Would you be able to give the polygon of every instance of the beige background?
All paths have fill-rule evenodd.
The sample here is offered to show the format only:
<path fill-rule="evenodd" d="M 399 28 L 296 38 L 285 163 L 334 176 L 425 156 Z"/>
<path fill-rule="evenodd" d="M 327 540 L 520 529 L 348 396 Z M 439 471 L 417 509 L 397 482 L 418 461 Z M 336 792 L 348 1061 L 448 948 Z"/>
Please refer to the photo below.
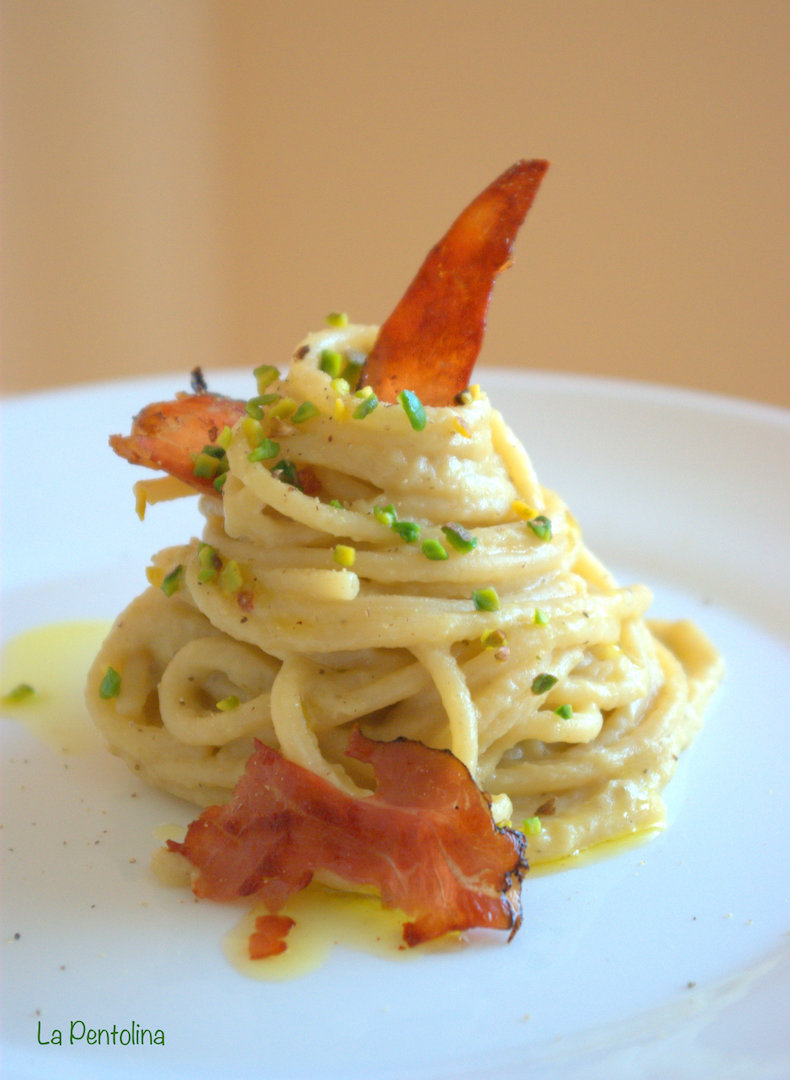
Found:
<path fill-rule="evenodd" d="M 463 205 L 509 163 L 522 156 L 547 156 L 553 165 L 518 241 L 516 266 L 497 283 L 481 364 L 612 375 L 697 387 L 790 406 L 790 224 L 790 4 L 777 0 L 334 0 L 6 0 L 3 4 L 3 391 L 149 373 L 286 361 L 294 344 L 331 309 L 346 309 L 356 321 L 382 321 L 429 249 Z"/>

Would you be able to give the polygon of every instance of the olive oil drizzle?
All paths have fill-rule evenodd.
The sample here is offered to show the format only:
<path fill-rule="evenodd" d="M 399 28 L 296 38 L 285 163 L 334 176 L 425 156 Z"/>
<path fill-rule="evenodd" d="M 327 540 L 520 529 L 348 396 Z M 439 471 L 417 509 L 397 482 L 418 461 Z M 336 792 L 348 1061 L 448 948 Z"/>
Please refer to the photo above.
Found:
<path fill-rule="evenodd" d="M 104 745 L 90 718 L 84 702 L 84 685 L 88 670 L 111 625 L 110 620 L 81 620 L 48 624 L 28 630 L 9 640 L 3 645 L 1 694 L 3 698 L 2 715 L 24 726 L 32 735 L 58 752 L 69 754 L 82 754 L 100 751 Z M 21 685 L 28 685 L 33 691 L 15 702 L 13 690 Z"/>
<path fill-rule="evenodd" d="M 403 941 L 403 924 L 408 918 L 403 912 L 384 908 L 378 896 L 343 891 L 314 882 L 289 900 L 282 912 L 295 920 L 282 953 L 258 961 L 249 958 L 248 942 L 258 916 L 268 912 L 260 903 L 245 912 L 227 933 L 222 944 L 224 956 L 235 969 L 247 977 L 270 981 L 283 981 L 306 975 L 327 963 L 336 947 L 396 961 L 407 961 L 430 953 L 459 951 L 481 935 L 451 934 L 440 940 L 411 949 Z M 23 725 L 32 735 L 61 754 L 101 753 L 103 744 L 88 715 L 83 696 L 85 675 L 112 623 L 105 620 L 82 620 L 49 624 L 26 631 L 5 643 L 2 653 L 2 715 Z M 527 880 L 581 866 L 634 849 L 662 831 L 658 826 L 633 832 L 559 860 L 538 865 L 530 870 Z M 171 865 L 161 855 L 171 855 L 160 847 L 153 855 L 155 871 L 164 884 L 188 888 L 189 866 Z M 183 837 L 184 827 L 169 823 L 155 830 L 156 841 Z M 33 693 L 14 694 L 15 687 L 31 686 Z"/>

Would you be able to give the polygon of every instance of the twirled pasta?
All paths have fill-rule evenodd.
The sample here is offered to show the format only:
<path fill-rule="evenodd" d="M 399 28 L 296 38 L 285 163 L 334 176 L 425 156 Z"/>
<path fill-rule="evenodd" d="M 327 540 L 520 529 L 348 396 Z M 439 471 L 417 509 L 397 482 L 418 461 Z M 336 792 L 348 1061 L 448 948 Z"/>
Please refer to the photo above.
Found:
<path fill-rule="evenodd" d="M 320 359 L 326 348 L 359 359 L 371 349 L 377 329 L 350 326 L 308 336 L 285 377 L 268 389 L 271 400 L 290 405 L 267 410 L 261 428 L 300 476 L 310 478 L 306 494 L 268 460 L 250 460 L 249 425 L 239 420 L 227 447 L 228 470 L 221 497 L 202 496 L 203 539 L 159 552 L 153 559 L 152 584 L 117 620 L 90 672 L 88 704 L 109 745 L 150 782 L 201 806 L 228 799 L 257 738 L 351 793 L 365 792 L 370 778 L 342 754 L 352 724 L 377 740 L 405 736 L 452 750 L 493 799 L 498 818 L 540 818 L 540 832 L 529 841 L 532 864 L 558 858 L 595 843 L 660 823 L 664 814 L 661 791 L 701 721 L 702 710 L 721 673 L 721 659 L 692 624 L 647 623 L 650 592 L 643 586 L 621 588 L 584 545 L 579 527 L 560 497 L 540 486 L 526 452 L 483 393 L 469 395 L 462 405 L 427 408 L 427 424 L 417 431 L 401 405 L 380 405 L 363 416 L 359 398 L 321 369 Z M 443 530 L 450 525 L 476 538 L 472 550 L 456 551 Z M 122 676 L 118 696 L 101 697 L 98 689 L 109 666 Z M 415 543 L 392 528 L 392 516 L 420 526 Z M 178 590 L 168 597 L 156 582 L 182 566 Z M 441 543 L 447 558 L 429 558 L 422 545 L 425 540 Z M 303 422 L 294 422 L 295 407 L 312 403 Z"/>

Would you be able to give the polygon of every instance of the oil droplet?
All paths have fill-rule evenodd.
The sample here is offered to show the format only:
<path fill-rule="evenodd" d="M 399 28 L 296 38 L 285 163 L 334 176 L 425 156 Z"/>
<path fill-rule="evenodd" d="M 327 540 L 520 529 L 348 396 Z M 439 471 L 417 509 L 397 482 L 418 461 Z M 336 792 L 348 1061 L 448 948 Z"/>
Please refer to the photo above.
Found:
<path fill-rule="evenodd" d="M 191 865 L 181 853 L 169 850 L 165 842 L 169 840 L 183 842 L 186 832 L 186 826 L 173 822 L 168 822 L 156 826 L 153 830 L 153 837 L 160 841 L 161 845 L 153 850 L 151 857 L 151 868 L 154 874 L 161 884 L 173 888 L 189 888 L 191 879 Z"/>
<path fill-rule="evenodd" d="M 88 670 L 112 623 L 104 620 L 85 620 L 50 624 L 27 631 L 5 643 L 2 655 L 2 695 L 7 694 L 21 683 L 30 684 L 35 694 L 18 703 L 3 703 L 2 714 L 25 726 L 34 736 L 58 751 L 71 754 L 85 754 L 101 748 L 103 743 L 88 714 L 83 695 Z"/>
<path fill-rule="evenodd" d="M 593 845 L 568 856 L 543 862 L 531 863 L 526 882 L 531 878 L 562 872 L 621 855 L 625 852 L 644 846 L 652 839 L 663 831 L 663 824 L 653 824 Z"/>
<path fill-rule="evenodd" d="M 262 980 L 283 981 L 307 974 L 324 964 L 336 946 L 396 961 L 406 961 L 427 953 L 444 952 L 466 948 L 467 942 L 463 935 L 451 934 L 438 941 L 410 948 L 403 941 L 403 923 L 408 919 L 402 912 L 383 908 L 378 896 L 344 892 L 314 882 L 290 899 L 280 913 L 291 917 L 296 922 L 286 937 L 286 951 L 262 960 L 250 960 L 248 953 L 248 938 L 253 931 L 256 917 L 267 914 L 267 909 L 261 904 L 248 911 L 226 936 L 223 943 L 224 954 L 233 967 L 244 975 Z"/>
<path fill-rule="evenodd" d="M 183 841 L 186 831 L 186 827 L 182 824 L 175 822 L 166 822 L 155 826 L 153 830 L 153 835 L 155 839 L 164 842 L 168 840 Z"/>

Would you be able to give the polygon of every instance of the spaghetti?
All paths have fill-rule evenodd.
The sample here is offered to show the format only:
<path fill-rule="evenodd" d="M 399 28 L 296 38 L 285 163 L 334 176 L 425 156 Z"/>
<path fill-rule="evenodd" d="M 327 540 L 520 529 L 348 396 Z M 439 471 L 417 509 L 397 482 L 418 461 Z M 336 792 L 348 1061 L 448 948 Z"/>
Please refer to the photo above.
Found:
<path fill-rule="evenodd" d="M 524 448 L 482 391 L 470 390 L 455 405 L 416 407 L 408 398 L 388 405 L 356 385 L 354 376 L 377 339 L 373 327 L 340 326 L 308 336 L 285 374 L 261 389 L 250 411 L 223 432 L 214 494 L 201 495 L 202 537 L 154 555 L 149 588 L 120 615 L 90 670 L 88 705 L 109 746 L 149 782 L 201 806 L 228 800 L 258 740 L 352 795 L 370 791 L 369 774 L 343 752 L 354 726 L 376 741 L 405 737 L 452 751 L 492 800 L 496 820 L 528 821 L 530 863 L 552 861 L 613 837 L 655 826 L 665 818 L 661 793 L 681 752 L 699 728 L 704 707 L 722 672 L 719 655 L 695 625 L 647 621 L 650 593 L 644 586 L 621 587 L 585 545 L 578 525 L 560 497 L 541 486 Z M 113 692 L 101 692 L 109 670 L 120 676 Z"/>

